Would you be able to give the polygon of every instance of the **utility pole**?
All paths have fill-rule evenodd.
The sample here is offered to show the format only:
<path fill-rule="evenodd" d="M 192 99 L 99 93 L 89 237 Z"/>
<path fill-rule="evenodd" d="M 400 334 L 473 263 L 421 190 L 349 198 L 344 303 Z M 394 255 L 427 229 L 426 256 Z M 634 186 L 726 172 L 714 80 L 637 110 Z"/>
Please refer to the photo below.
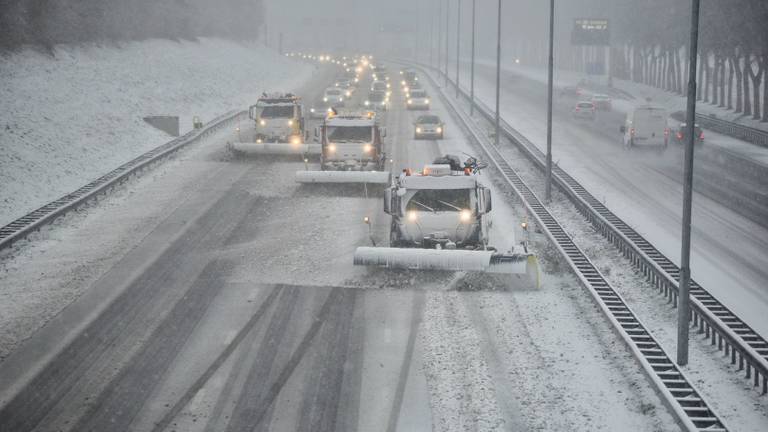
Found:
<path fill-rule="evenodd" d="M 475 103 L 474 98 L 474 79 L 475 57 L 475 12 L 476 0 L 472 0 L 472 20 L 471 53 L 471 59 L 470 82 L 470 116 L 474 115 L 474 107 Z"/>
<path fill-rule="evenodd" d="M 549 32 L 548 71 L 548 91 L 547 114 L 547 141 L 546 164 L 545 195 L 545 203 L 551 203 L 552 171 L 552 126 L 553 104 L 553 74 L 554 56 L 553 52 L 554 26 L 554 0 L 550 0 Z"/>
<path fill-rule="evenodd" d="M 688 364 L 688 351 L 690 316 L 690 301 L 689 294 L 691 277 L 690 272 L 690 252 L 692 208 L 692 186 L 693 176 L 696 91 L 697 86 L 696 81 L 700 0 L 692 0 L 689 60 L 689 76 L 687 92 L 686 131 L 687 136 L 685 146 L 684 171 L 683 208 L 681 258 L 681 266 L 678 297 L 678 324 L 677 363 L 682 366 Z"/>
<path fill-rule="evenodd" d="M 442 52 L 442 20 L 441 22 L 442 14 L 442 6 L 443 0 L 436 0 L 438 3 L 438 14 L 437 19 L 438 27 L 437 50 L 437 69 L 439 74 L 441 66 L 442 58 L 441 54 Z"/>
<path fill-rule="evenodd" d="M 449 49 L 449 29 L 448 31 L 450 25 L 449 21 L 450 17 L 450 0 L 446 0 L 446 21 L 445 26 L 446 30 L 445 39 L 445 62 L 444 67 L 445 87 L 449 86 L 448 85 L 448 69 L 449 61 L 448 57 Z"/>
<path fill-rule="evenodd" d="M 495 123 L 495 136 L 494 143 L 498 148 L 500 141 L 500 115 L 499 111 L 500 103 L 500 68 L 501 46 L 501 0 L 498 0 L 497 25 L 497 47 L 496 70 L 496 90 Z"/>
<path fill-rule="evenodd" d="M 456 80 L 455 84 L 456 96 L 457 100 L 459 98 L 460 66 L 460 46 L 461 24 L 461 0 L 457 0 L 457 23 L 456 62 Z"/>

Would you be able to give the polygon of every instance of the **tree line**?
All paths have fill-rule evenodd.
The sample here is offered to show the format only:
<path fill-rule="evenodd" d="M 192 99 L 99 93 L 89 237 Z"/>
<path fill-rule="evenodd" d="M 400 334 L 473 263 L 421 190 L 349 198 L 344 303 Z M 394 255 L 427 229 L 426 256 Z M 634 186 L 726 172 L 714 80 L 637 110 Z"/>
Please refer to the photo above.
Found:
<path fill-rule="evenodd" d="M 697 77 L 698 88 L 697 99 L 768 123 L 768 13 L 768 0 L 702 0 L 699 32 L 699 49 Z M 686 94 L 688 70 L 688 50 L 690 30 L 690 0 L 622 0 L 615 5 L 612 36 L 611 63 L 614 76 L 650 85 L 682 95 Z"/>
<path fill-rule="evenodd" d="M 255 40 L 259 38 L 263 15 L 262 0 L 37 0 L 0 0 L 0 49 L 11 50 L 28 45 L 49 48 L 56 44 L 113 41 L 141 40 L 151 38 L 182 39 L 193 39 L 199 37 L 222 37 L 239 40 Z"/>

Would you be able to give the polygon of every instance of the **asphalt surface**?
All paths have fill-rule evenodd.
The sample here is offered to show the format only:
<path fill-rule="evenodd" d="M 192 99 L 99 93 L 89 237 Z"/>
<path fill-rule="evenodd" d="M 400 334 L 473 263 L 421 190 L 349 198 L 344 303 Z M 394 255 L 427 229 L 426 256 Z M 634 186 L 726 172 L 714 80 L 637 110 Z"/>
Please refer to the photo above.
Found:
<path fill-rule="evenodd" d="M 599 314 L 590 306 L 572 306 L 560 288 L 521 297 L 504 296 L 493 301 L 473 295 L 489 286 L 483 276 L 459 283 L 451 273 L 394 272 L 352 266 L 353 248 L 375 241 L 386 244 L 389 221 L 382 211 L 381 192 L 356 186 L 299 186 L 292 175 L 306 166 L 299 158 L 236 157 L 226 151 L 225 140 L 238 139 L 234 132 L 210 145 L 186 151 L 176 169 L 197 170 L 200 176 L 180 192 L 174 209 L 160 216 L 153 231 L 141 239 L 81 296 L 7 358 L 0 369 L 0 431 L 87 431 L 398 430 L 503 430 L 547 425 L 551 428 L 589 429 L 591 422 L 661 428 L 672 425 L 661 404 L 601 324 Z M 461 132 L 442 107 L 435 107 L 448 122 L 445 141 L 413 140 L 413 121 L 421 112 L 406 111 L 399 89 L 393 84 L 393 107 L 380 118 L 389 131 L 384 145 L 393 171 L 419 167 L 445 152 L 463 149 Z M 297 93 L 310 100 L 327 86 L 331 75 L 320 73 Z M 518 310 L 510 330 L 506 316 L 491 318 L 482 310 L 492 310 L 496 304 L 509 304 Z M 548 309 L 572 321 L 566 330 L 553 330 L 557 321 L 538 319 Z M 617 415 L 604 420 L 590 412 L 590 406 L 609 405 Z M 124 207 L 139 207 L 153 196 L 127 196 Z M 573 378 L 556 386 L 556 363 Z M 641 402 L 659 408 L 652 417 L 636 411 Z M 562 412 L 554 418 L 537 412 L 529 403 Z M 497 204 L 494 211 L 513 221 L 515 216 Z M 497 242 L 515 242 L 508 231 L 495 238 Z M 363 83 L 354 98 L 359 103 L 367 92 Z M 240 139 L 248 139 L 247 125 L 241 124 Z M 617 388 L 626 394 L 621 401 L 611 396 Z M 475 325 L 484 340 L 475 346 Z M 362 222 L 365 215 L 372 219 L 372 231 Z M 576 390 L 581 395 L 572 401 L 567 396 Z M 551 341 L 537 349 L 538 338 Z M 499 339 L 508 330 L 509 344 Z M 563 355 L 578 352 L 572 361 Z"/>

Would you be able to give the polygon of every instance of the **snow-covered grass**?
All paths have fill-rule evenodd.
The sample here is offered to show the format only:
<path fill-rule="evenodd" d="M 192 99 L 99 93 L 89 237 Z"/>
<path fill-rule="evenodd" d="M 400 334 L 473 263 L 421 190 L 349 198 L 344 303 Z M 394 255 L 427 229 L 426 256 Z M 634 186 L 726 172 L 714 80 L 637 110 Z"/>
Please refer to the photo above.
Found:
<path fill-rule="evenodd" d="M 179 115 L 182 134 L 190 129 L 192 116 L 199 115 L 204 122 L 231 109 L 247 107 L 264 90 L 288 90 L 311 75 L 312 66 L 297 63 L 259 45 L 212 39 L 203 39 L 198 42 L 185 41 L 153 40 L 108 46 L 57 46 L 52 57 L 30 49 L 0 57 L 0 226 L 83 185 L 138 155 L 171 139 L 168 135 L 146 124 L 142 119 L 146 115 Z"/>

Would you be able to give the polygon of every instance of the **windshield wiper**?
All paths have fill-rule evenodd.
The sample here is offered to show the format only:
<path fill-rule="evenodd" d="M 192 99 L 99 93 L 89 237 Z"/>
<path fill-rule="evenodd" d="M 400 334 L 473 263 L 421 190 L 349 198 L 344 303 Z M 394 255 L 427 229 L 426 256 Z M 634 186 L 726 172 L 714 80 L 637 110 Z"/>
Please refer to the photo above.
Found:
<path fill-rule="evenodd" d="M 418 201 L 414 200 L 412 200 L 410 201 L 434 213 L 435 211 L 435 210 Z"/>
<path fill-rule="evenodd" d="M 438 200 L 438 202 L 445 205 L 453 208 L 458 211 L 461 211 L 462 209 L 454 205 L 444 201 L 440 200 Z"/>

